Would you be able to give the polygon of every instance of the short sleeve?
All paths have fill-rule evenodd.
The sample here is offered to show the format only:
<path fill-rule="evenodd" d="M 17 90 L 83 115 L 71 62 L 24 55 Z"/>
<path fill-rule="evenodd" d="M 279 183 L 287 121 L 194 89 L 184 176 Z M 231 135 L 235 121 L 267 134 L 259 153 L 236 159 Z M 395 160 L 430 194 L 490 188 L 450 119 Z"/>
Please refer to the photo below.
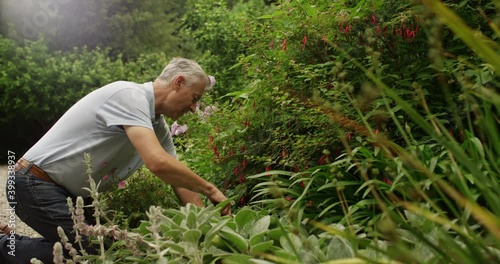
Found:
<path fill-rule="evenodd" d="M 171 135 L 170 130 L 166 122 L 163 117 L 162 115 L 158 123 L 154 124 L 154 129 L 158 139 L 165 151 L 170 154 L 176 158 L 177 158 L 175 147 L 173 141 L 173 139 Z"/>
<path fill-rule="evenodd" d="M 97 117 L 106 127 L 115 126 L 141 126 L 153 129 L 151 121 L 148 101 L 144 92 L 140 90 L 132 88 L 125 89 L 121 89 L 108 98 L 97 112 Z"/>

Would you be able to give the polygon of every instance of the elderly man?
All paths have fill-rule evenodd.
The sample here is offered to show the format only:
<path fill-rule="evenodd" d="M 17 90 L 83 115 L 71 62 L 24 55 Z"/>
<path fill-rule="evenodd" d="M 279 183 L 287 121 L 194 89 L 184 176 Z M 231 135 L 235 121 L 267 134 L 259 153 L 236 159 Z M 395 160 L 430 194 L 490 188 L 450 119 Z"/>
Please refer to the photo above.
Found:
<path fill-rule="evenodd" d="M 21 220 L 43 236 L 43 238 L 31 238 L 15 236 L 15 256 L 9 253 L 8 245 L 13 243 L 8 234 L 0 239 L 0 251 L 6 262 L 23 263 L 34 257 L 48 263 L 52 262 L 52 245 L 58 241 L 57 226 L 61 226 L 71 240 L 74 239 L 73 224 L 66 201 L 67 197 L 88 196 L 88 192 L 82 189 L 89 186 L 86 168 L 83 162 L 85 152 L 92 156 L 93 179 L 100 184 L 99 191 L 105 191 L 118 181 L 125 179 L 144 164 L 151 172 L 164 181 L 172 185 L 182 205 L 190 203 L 200 206 L 204 206 L 199 193 L 204 195 L 212 202 L 216 204 L 227 199 L 219 189 L 196 174 L 177 159 L 171 135 L 163 115 L 176 119 L 189 111 L 193 112 L 204 91 L 212 85 L 211 80 L 196 62 L 182 58 L 173 58 L 155 81 L 142 84 L 120 81 L 109 84 L 92 92 L 73 105 L 55 124 L 15 165 L 15 196 L 8 195 L 9 202 Z M 230 215 L 230 208 L 226 207 L 221 213 Z"/>

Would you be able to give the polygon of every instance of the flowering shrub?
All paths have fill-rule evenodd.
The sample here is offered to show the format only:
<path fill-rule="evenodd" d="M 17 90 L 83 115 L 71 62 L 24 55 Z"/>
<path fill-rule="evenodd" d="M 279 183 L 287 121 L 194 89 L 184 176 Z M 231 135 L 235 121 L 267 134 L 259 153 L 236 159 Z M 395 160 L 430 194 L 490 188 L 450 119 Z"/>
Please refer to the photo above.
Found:
<path fill-rule="evenodd" d="M 209 149 L 220 180 L 228 190 L 238 187 L 244 189 L 240 205 L 250 202 L 290 215 L 298 222 L 313 218 L 328 222 L 343 221 L 354 234 L 366 229 L 369 239 L 390 241 L 391 246 L 380 245 L 375 247 L 392 258 L 404 263 L 433 262 L 488 262 L 498 260 L 498 248 L 482 242 L 481 237 L 486 236 L 498 241 L 498 196 L 494 196 L 499 166 L 496 161 L 498 125 L 497 97 L 498 77 L 498 45 L 492 44 L 497 37 L 498 11 L 492 2 L 463 1 L 459 3 L 427 0 L 417 4 L 393 1 L 289 1 L 276 7 L 273 13 L 246 20 L 234 34 L 248 46 L 237 65 L 244 73 L 246 86 L 227 95 L 232 101 L 231 107 L 221 107 L 208 135 Z M 476 252 L 472 245 L 482 248 Z M 208 47 L 216 41 L 205 43 Z"/>

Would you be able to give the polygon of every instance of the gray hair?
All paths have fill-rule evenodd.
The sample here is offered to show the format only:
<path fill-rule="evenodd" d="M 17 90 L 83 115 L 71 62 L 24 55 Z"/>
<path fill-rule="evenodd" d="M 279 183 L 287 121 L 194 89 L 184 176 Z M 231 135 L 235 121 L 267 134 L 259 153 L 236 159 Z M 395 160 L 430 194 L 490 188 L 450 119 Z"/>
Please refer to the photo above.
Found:
<path fill-rule="evenodd" d="M 170 83 L 174 78 L 181 75 L 185 77 L 185 81 L 187 86 L 191 86 L 197 82 L 201 79 L 205 80 L 205 90 L 209 90 L 211 82 L 207 75 L 198 63 L 192 60 L 184 58 L 176 57 L 171 59 L 167 66 L 163 70 L 158 79 L 166 83 Z"/>

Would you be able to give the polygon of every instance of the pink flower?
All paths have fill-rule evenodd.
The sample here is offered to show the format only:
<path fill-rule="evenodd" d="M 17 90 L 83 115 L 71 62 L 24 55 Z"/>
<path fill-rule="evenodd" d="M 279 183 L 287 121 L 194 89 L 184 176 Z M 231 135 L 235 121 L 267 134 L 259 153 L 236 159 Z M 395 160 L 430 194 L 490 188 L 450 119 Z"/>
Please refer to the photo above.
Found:
<path fill-rule="evenodd" d="M 188 128 L 187 125 L 182 125 L 182 126 L 177 123 L 177 121 L 176 121 L 172 124 L 171 129 L 171 134 L 175 136 L 177 136 L 186 132 Z"/>
<path fill-rule="evenodd" d="M 102 179 L 104 182 L 108 177 L 107 173 L 106 175 L 103 176 Z"/>
<path fill-rule="evenodd" d="M 199 113 L 201 116 L 202 121 L 206 121 L 208 117 L 214 113 L 215 112 L 219 110 L 217 106 L 213 105 L 215 106 L 209 106 L 205 107 L 204 111 Z"/>
<path fill-rule="evenodd" d="M 121 189 L 125 187 L 125 181 L 120 181 L 118 185 L 118 188 Z"/>

